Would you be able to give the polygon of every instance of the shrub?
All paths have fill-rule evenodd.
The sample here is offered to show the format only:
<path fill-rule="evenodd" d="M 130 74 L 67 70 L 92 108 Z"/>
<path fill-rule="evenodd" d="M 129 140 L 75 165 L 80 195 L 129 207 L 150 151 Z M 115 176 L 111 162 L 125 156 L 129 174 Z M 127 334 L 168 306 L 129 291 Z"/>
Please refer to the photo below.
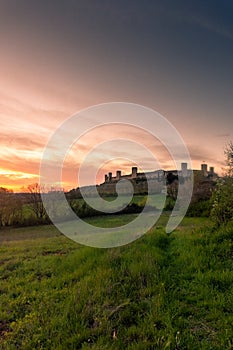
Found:
<path fill-rule="evenodd" d="M 211 208 L 211 204 L 210 200 L 202 200 L 195 202 L 191 202 L 186 215 L 190 217 L 208 217 L 210 216 Z"/>
<path fill-rule="evenodd" d="M 212 206 L 211 213 L 211 217 L 216 225 L 218 226 L 222 225 L 226 225 L 227 223 L 233 219 L 233 178 L 228 177 L 224 179 L 220 179 L 217 183 L 215 190 L 213 192 L 211 200 Z"/>
<path fill-rule="evenodd" d="M 164 211 L 172 211 L 175 205 L 175 200 L 169 196 L 168 197 L 167 195 L 165 204 L 164 208 Z"/>

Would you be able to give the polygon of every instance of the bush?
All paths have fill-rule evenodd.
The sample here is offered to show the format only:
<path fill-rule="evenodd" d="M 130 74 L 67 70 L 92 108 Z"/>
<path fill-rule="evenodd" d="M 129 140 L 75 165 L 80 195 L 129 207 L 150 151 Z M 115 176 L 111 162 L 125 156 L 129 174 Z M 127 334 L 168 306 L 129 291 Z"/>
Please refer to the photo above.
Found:
<path fill-rule="evenodd" d="M 222 225 L 226 225 L 227 223 L 233 219 L 233 178 L 228 177 L 224 179 L 220 179 L 217 183 L 215 190 L 213 192 L 211 200 L 212 206 L 211 213 L 211 217 L 216 225 L 218 226 Z"/>
<path fill-rule="evenodd" d="M 99 211 L 91 207 L 85 202 L 83 201 L 74 200 L 70 202 L 70 204 L 72 209 L 78 217 L 83 218 L 98 216 L 102 215 L 109 215 L 112 213 L 107 213 L 103 211 Z M 139 203 L 129 203 L 129 204 L 125 206 L 125 208 L 115 213 L 115 215 L 130 214 L 136 214 L 142 212 L 143 209 L 145 205 L 145 200 L 144 200 Z M 152 210 L 153 212 L 156 208 L 153 206 L 147 205 L 147 210 Z"/>
<path fill-rule="evenodd" d="M 175 200 L 169 196 L 167 196 L 166 199 L 165 205 L 163 210 L 166 211 L 172 211 L 174 208 L 175 204 Z"/>
<path fill-rule="evenodd" d="M 210 200 L 199 200 L 201 201 L 191 203 L 188 209 L 186 216 L 193 217 L 208 217 L 210 216 L 211 208 L 211 204 Z"/>

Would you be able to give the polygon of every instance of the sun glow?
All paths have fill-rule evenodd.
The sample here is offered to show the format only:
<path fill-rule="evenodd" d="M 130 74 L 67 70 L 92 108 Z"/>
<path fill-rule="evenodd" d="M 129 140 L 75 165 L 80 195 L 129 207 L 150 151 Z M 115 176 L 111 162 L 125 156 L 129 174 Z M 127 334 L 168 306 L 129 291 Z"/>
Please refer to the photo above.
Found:
<path fill-rule="evenodd" d="M 0 168 L 0 186 L 3 187 L 10 189 L 16 192 L 21 192 L 23 186 L 27 185 L 31 182 L 37 182 L 38 180 L 38 174 L 35 174 L 21 171 L 17 171 L 8 169 Z"/>
<path fill-rule="evenodd" d="M 2 175 L 10 178 L 19 179 L 26 179 L 39 177 L 37 176 L 39 175 L 27 173 L 19 171 L 14 171 L 5 169 L 1 169 L 0 167 L 0 176 Z"/>

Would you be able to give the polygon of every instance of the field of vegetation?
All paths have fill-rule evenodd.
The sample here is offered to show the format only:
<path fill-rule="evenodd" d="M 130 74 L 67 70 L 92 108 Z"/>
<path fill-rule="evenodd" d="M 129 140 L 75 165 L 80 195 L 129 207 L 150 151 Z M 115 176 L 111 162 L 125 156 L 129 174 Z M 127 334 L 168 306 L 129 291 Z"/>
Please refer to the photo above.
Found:
<path fill-rule="evenodd" d="M 226 150 L 226 175 L 207 188 L 201 186 L 202 182 L 194 178 L 194 194 L 186 216 L 176 230 L 169 235 L 165 233 L 165 226 L 176 197 L 178 185 L 168 188 L 165 207 L 162 195 L 158 195 L 150 204 L 149 210 L 164 209 L 159 221 L 147 234 L 130 244 L 122 247 L 107 249 L 92 248 L 79 245 L 61 234 L 50 222 L 40 197 L 40 189 L 38 183 L 29 187 L 29 196 L 24 197 L 16 195 L 4 188 L 0 187 L 0 349 L 47 350 L 73 350 L 77 349 L 108 350 L 206 350 L 233 350 L 233 141 Z M 145 204 L 145 196 L 134 196 L 133 200 L 124 210 L 120 210 L 117 215 L 104 215 L 90 207 L 81 199 L 70 198 L 70 205 L 74 212 L 92 225 L 106 228 L 124 225 L 134 219 L 142 210 Z M 62 217 L 66 214 L 59 212 Z"/>
<path fill-rule="evenodd" d="M 185 218 L 178 228 L 170 235 L 165 234 L 164 227 L 167 218 L 165 212 L 155 227 L 144 236 L 133 243 L 119 248 L 99 249 L 81 246 L 62 235 L 52 225 L 21 228 L 4 228 L 0 230 L 0 349 L 107 349 L 119 350 L 188 349 L 233 349 L 233 226 L 229 223 L 225 228 L 214 229 L 209 218 Z M 135 214 L 119 216 L 95 217 L 87 219 L 93 224 L 108 227 L 118 225 L 133 218 Z"/>

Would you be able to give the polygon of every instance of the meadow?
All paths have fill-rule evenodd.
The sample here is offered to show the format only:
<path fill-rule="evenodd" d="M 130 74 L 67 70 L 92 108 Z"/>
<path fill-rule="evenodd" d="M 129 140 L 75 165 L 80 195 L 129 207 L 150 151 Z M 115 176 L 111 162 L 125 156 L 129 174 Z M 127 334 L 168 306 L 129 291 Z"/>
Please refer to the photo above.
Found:
<path fill-rule="evenodd" d="M 164 227 L 168 215 L 163 214 L 156 226 L 145 235 L 129 245 L 110 249 L 100 249 L 81 246 L 62 235 L 52 225 L 21 228 L 0 229 L 0 349 L 120 349 L 149 349 L 233 349 L 233 271 L 233 245 L 232 238 L 233 226 L 217 230 L 213 228 L 210 220 L 206 218 L 185 218 L 178 228 L 170 235 L 165 234 Z M 129 215 L 88 218 L 89 222 L 95 225 L 115 226 L 134 218 L 135 213 Z"/>

